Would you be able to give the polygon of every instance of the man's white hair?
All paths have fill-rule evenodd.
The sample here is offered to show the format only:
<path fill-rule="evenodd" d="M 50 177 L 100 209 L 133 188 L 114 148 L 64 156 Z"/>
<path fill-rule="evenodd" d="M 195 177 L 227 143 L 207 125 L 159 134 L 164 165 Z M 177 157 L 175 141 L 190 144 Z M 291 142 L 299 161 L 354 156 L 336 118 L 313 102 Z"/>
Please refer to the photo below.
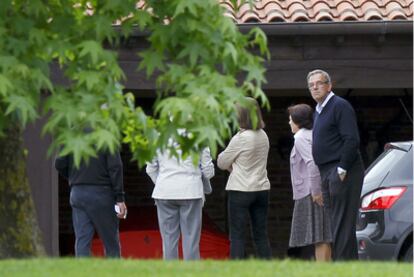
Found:
<path fill-rule="evenodd" d="M 320 69 L 315 69 L 317 70 L 314 70 L 308 73 L 307 77 L 307 81 L 309 82 L 309 78 L 314 75 L 317 74 L 321 74 L 330 85 L 331 83 L 331 79 L 328 73 L 327 72 Z"/>

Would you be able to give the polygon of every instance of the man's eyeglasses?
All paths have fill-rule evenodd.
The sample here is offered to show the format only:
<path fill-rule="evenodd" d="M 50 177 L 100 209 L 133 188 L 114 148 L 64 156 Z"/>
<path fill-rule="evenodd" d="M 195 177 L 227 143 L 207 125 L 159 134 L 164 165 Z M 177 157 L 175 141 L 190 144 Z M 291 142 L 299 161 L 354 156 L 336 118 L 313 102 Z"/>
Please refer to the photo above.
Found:
<path fill-rule="evenodd" d="M 315 86 L 316 85 L 318 87 L 322 86 L 322 85 L 330 83 L 327 81 L 318 81 L 314 83 L 308 83 L 308 88 L 311 88 Z"/>

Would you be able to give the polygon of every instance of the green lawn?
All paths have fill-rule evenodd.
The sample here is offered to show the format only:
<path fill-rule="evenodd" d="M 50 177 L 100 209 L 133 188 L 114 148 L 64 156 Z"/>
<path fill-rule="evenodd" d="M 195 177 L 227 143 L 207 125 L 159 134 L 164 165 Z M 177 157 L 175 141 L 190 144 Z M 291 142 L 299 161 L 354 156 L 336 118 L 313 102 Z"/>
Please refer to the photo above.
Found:
<path fill-rule="evenodd" d="M 413 265 L 408 263 L 386 262 L 379 262 L 321 263 L 286 260 L 260 261 L 255 260 L 239 261 L 210 261 L 188 262 L 177 261 L 171 262 L 148 260 L 116 260 L 94 259 L 48 259 L 4 260 L 0 261 L 0 277 L 17 276 L 99 276 L 194 276 L 213 276 L 217 277 L 226 276 L 309 276 L 327 277 L 342 276 L 347 277 L 351 276 L 378 277 L 390 276 L 395 277 L 413 276 Z"/>

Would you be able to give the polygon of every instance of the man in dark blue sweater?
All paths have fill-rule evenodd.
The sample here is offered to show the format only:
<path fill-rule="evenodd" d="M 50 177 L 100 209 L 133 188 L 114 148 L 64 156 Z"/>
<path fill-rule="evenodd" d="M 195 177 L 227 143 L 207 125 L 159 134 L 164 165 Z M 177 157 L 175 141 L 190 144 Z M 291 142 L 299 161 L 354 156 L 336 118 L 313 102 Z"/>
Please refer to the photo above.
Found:
<path fill-rule="evenodd" d="M 97 153 L 97 157 L 90 158 L 88 162 L 82 162 L 78 168 L 74 166 L 73 158 L 69 156 L 58 157 L 55 161 L 55 167 L 58 171 L 60 175 L 68 180 L 71 187 L 70 198 L 70 202 L 72 209 L 72 213 L 73 225 L 76 239 L 75 244 L 75 255 L 78 257 L 90 256 L 90 251 L 92 239 L 96 229 L 99 236 L 103 242 L 106 256 L 115 258 L 120 257 L 119 227 L 119 222 L 118 218 L 126 218 L 126 206 L 124 202 L 123 179 L 123 167 L 121 158 L 119 152 L 112 154 L 108 152 Z M 115 212 L 115 204 L 118 208 L 118 213 Z"/>
<path fill-rule="evenodd" d="M 313 70 L 307 76 L 308 87 L 312 97 L 317 103 L 314 119 L 312 152 L 314 159 L 320 170 L 325 203 L 330 206 L 333 237 L 332 258 L 336 260 L 347 260 L 358 259 L 356 232 L 356 222 L 364 173 L 363 163 L 359 151 L 359 136 L 355 112 L 349 102 L 331 92 L 332 85 L 329 74 L 321 70 Z"/>

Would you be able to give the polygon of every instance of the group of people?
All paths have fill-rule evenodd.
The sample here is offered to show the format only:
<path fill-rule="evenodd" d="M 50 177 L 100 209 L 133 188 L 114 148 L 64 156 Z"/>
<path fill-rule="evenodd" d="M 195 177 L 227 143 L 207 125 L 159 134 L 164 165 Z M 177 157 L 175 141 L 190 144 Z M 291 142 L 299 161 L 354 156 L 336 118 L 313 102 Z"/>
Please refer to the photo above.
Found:
<path fill-rule="evenodd" d="M 355 113 L 349 102 L 333 93 L 329 73 L 318 69 L 310 72 L 307 77 L 308 88 L 312 97 L 317 103 L 315 111 L 307 104 L 297 104 L 287 109 L 291 130 L 294 135 L 294 144 L 290 157 L 291 178 L 294 203 L 289 247 L 315 246 L 315 257 L 317 261 L 358 259 L 355 228 L 359 199 L 363 178 L 363 165 L 359 151 L 359 137 Z M 269 150 L 269 141 L 258 103 L 252 98 L 246 98 L 246 103 L 237 106 L 239 130 L 232 138 L 225 150 L 218 155 L 217 167 L 230 173 L 226 186 L 229 224 L 230 259 L 245 259 L 245 233 L 249 218 L 257 257 L 268 260 L 272 257 L 267 228 L 267 221 L 270 185 L 267 173 L 267 162 Z M 210 153 L 206 147 L 200 154 L 199 164 L 195 164 L 191 158 L 183 159 L 177 144 L 177 156 L 171 156 L 168 151 L 158 151 L 153 161 L 147 165 L 146 171 L 155 185 L 152 195 L 156 206 L 164 259 L 178 259 L 178 240 L 182 237 L 183 259 L 196 260 L 200 258 L 199 246 L 201 233 L 202 213 L 206 193 L 212 192 L 209 181 L 214 175 L 214 167 Z M 76 239 L 75 248 L 76 256 L 89 256 L 94 227 L 103 241 L 107 257 L 120 257 L 118 218 L 125 218 L 126 214 L 122 184 L 122 163 L 118 155 L 102 154 L 79 168 L 74 167 L 70 157 L 61 157 L 56 160 L 55 165 L 60 174 L 68 179 L 71 186 L 70 202 L 72 207 L 74 228 Z M 118 207 L 117 214 L 113 211 L 114 205 Z"/>

